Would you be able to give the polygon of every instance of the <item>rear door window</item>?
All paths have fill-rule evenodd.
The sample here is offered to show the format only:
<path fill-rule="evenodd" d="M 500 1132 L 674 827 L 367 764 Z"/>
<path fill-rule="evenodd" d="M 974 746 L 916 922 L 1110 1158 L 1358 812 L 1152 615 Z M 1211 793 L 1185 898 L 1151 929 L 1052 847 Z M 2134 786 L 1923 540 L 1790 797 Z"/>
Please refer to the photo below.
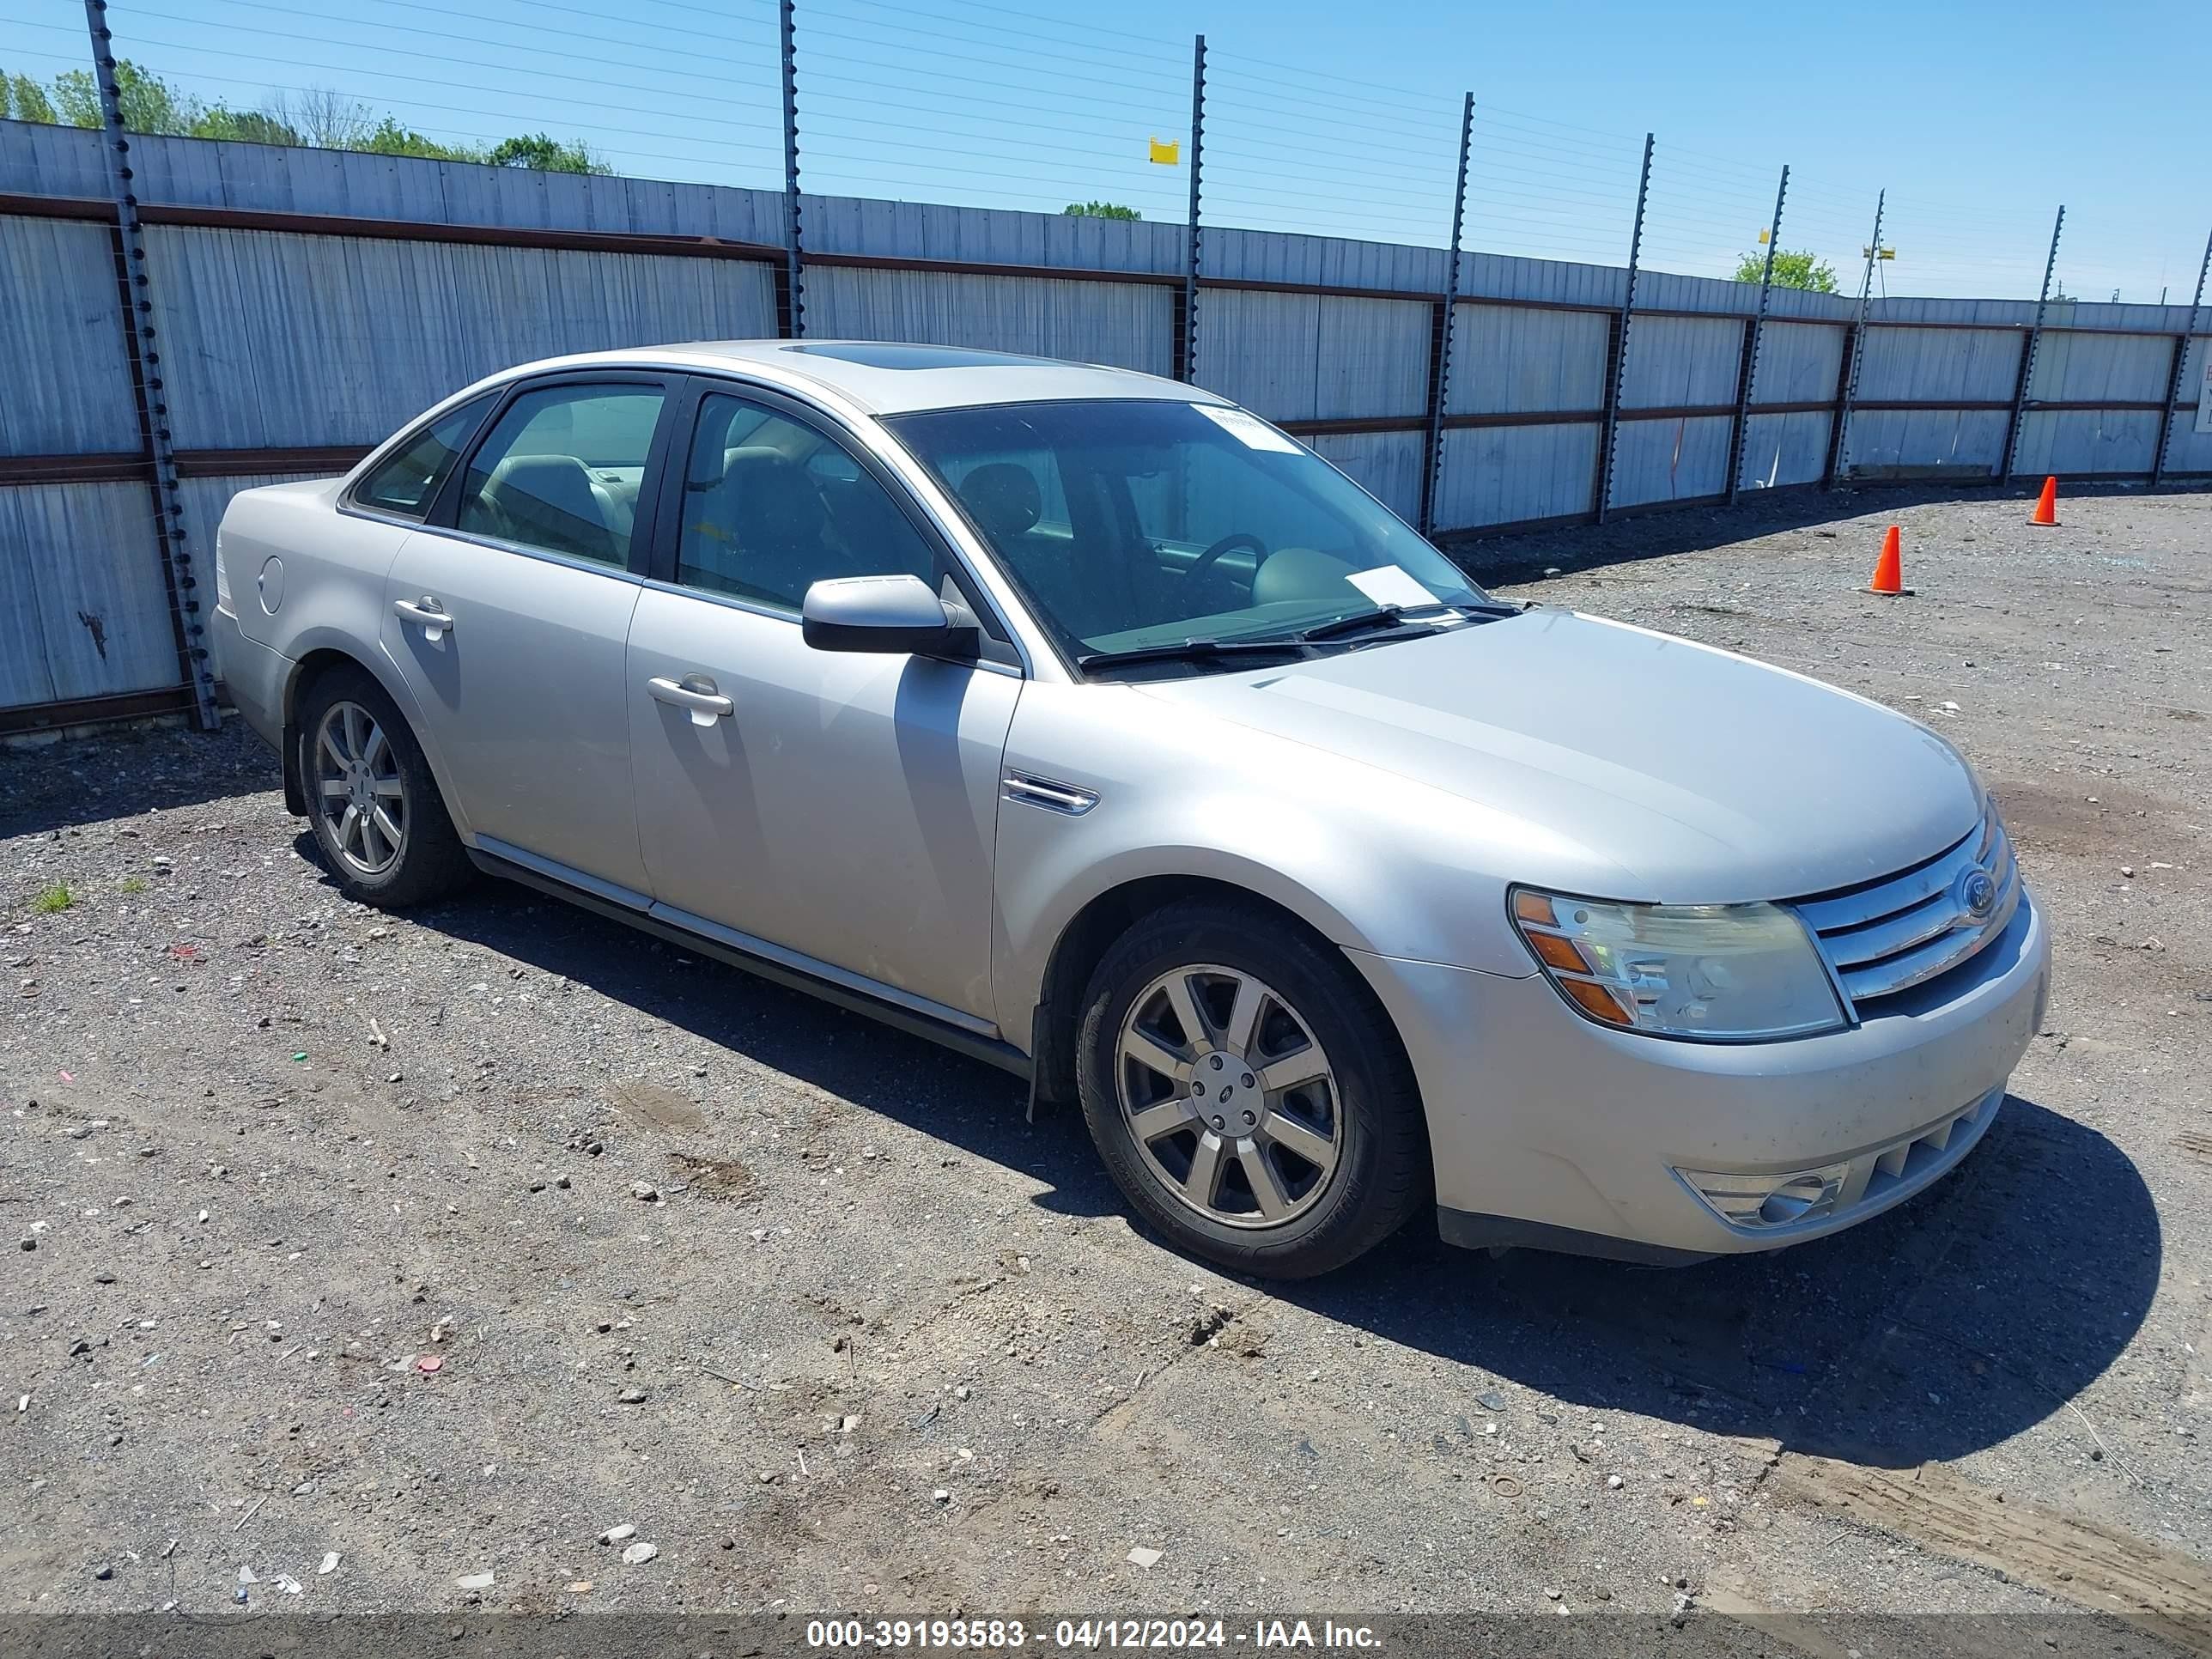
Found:
<path fill-rule="evenodd" d="M 635 530 L 639 497 L 665 399 L 663 389 L 651 385 L 562 383 L 525 392 L 510 403 L 468 463 L 454 519 L 457 530 L 617 568 L 628 568 Z"/>

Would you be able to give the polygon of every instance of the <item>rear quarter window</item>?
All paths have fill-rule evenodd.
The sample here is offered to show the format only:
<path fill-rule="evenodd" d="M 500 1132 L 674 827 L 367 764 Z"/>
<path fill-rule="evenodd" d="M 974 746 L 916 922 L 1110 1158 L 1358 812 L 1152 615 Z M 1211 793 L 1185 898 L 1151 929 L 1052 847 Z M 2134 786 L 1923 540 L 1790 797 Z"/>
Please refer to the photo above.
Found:
<path fill-rule="evenodd" d="M 425 516 L 462 450 L 480 425 L 494 398 L 490 394 L 473 399 L 432 422 L 366 476 L 356 488 L 353 497 L 357 505 L 418 520 Z"/>

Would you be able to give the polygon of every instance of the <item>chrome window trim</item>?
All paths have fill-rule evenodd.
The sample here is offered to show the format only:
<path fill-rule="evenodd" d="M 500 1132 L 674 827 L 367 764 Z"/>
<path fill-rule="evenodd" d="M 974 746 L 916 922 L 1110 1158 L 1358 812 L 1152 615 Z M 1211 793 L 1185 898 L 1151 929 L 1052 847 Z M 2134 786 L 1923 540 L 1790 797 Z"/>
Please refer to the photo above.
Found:
<path fill-rule="evenodd" d="M 398 522 L 418 532 L 511 554 L 589 574 L 596 574 L 636 586 L 643 586 L 647 579 L 628 566 L 617 566 L 458 529 L 453 526 L 402 520 Z"/>

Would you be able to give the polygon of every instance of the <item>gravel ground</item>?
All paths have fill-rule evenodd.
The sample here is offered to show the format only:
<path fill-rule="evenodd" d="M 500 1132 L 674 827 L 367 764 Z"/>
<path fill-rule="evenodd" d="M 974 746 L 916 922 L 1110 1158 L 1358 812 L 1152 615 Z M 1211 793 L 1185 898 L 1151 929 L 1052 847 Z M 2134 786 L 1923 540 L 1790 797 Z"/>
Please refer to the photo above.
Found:
<path fill-rule="evenodd" d="M 0 1072 L 7 1098 L 0 1569 L 8 1611 L 231 1608 L 243 1565 L 259 1608 L 1138 1610 L 1675 1611 L 2114 1613 L 2165 1638 L 2212 1643 L 2212 1470 L 2207 1470 L 2212 974 L 2208 718 L 2212 718 L 2212 496 L 2069 495 L 2057 530 L 2030 530 L 2020 500 L 1846 494 L 1477 546 L 1468 560 L 1564 573 L 1510 589 L 1766 657 L 1919 714 L 1960 743 L 1996 790 L 2057 936 L 2055 1001 L 1985 1146 L 1930 1194 L 1848 1235 L 1776 1255 L 1660 1273 L 1534 1254 L 1462 1255 L 1416 1230 L 1346 1273 L 1284 1292 L 1197 1268 L 1133 1231 L 1073 1114 L 1030 1124 L 1004 1076 L 521 890 L 495 884 L 403 918 L 343 902 L 280 801 L 275 762 L 248 733 L 159 731 L 0 752 L 0 918 L 8 966 Z M 1908 600 L 1860 592 L 1887 522 L 1904 526 Z"/>

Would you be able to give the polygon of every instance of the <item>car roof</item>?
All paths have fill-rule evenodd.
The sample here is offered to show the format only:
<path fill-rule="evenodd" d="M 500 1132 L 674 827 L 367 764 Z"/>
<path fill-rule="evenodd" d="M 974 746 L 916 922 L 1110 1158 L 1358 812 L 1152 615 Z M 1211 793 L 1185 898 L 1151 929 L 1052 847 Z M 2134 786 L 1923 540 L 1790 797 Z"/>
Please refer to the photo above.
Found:
<path fill-rule="evenodd" d="M 1222 403 L 1218 395 L 1171 380 L 1126 369 L 981 349 L 881 341 L 763 340 L 689 343 L 586 354 L 526 366 L 500 378 L 556 368 L 655 364 L 675 368 L 753 371 L 772 380 L 819 387 L 874 415 L 1009 403 L 1082 399 L 1143 399 Z"/>

